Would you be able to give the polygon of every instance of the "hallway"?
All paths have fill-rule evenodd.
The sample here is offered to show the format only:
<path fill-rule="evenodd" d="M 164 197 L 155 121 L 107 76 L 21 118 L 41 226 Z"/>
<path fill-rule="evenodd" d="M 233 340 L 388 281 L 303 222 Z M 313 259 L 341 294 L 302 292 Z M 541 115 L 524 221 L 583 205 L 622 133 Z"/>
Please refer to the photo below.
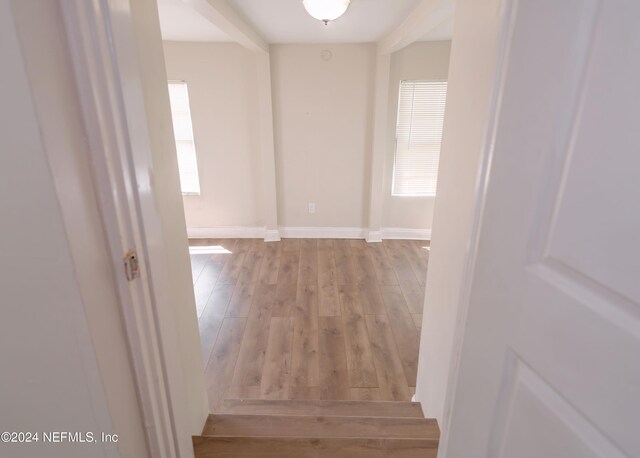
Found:
<path fill-rule="evenodd" d="M 203 357 L 211 411 L 215 413 L 223 399 L 296 399 L 409 401 L 415 389 L 420 327 L 429 250 L 429 241 L 391 240 L 369 245 L 362 240 L 292 239 L 266 243 L 260 239 L 197 239 L 190 241 L 191 260 Z"/>

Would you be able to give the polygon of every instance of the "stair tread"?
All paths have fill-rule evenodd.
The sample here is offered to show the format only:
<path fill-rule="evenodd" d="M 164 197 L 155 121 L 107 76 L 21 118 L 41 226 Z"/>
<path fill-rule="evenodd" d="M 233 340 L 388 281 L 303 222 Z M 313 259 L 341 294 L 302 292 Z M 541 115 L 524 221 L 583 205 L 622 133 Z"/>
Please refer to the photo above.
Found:
<path fill-rule="evenodd" d="M 297 437 L 329 437 L 358 438 L 401 438 L 438 439 L 439 431 L 436 419 L 431 419 L 404 417 L 369 417 L 306 415 L 250 415 L 228 414 L 215 414 L 209 416 L 203 431 L 202 436 L 231 436 L 280 437 L 284 436 Z"/>
<path fill-rule="evenodd" d="M 378 417 L 393 417 L 424 418 L 421 408 L 419 403 L 411 402 L 381 401 L 347 401 L 315 400 L 271 400 L 249 399 L 228 399 L 223 401 L 219 409 L 213 413 L 228 414 L 269 415 L 303 415 L 363 417 L 367 416 Z"/>
<path fill-rule="evenodd" d="M 193 438 L 194 449 L 196 458 L 225 458 L 230 457 L 275 458 L 316 458 L 321 457 L 344 458 L 360 457 L 375 458 L 435 458 L 437 453 L 438 439 L 402 439 L 380 438 L 335 438 L 299 437 L 254 437 L 202 436 Z"/>

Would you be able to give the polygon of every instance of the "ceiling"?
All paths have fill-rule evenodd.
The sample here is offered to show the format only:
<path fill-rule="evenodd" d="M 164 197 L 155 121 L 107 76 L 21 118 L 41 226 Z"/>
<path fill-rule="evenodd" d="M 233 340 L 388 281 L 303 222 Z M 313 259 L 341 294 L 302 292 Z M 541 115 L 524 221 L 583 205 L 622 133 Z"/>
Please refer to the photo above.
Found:
<path fill-rule="evenodd" d="M 181 0 L 158 0 L 158 6 L 161 31 L 163 40 L 168 41 L 183 41 L 227 42 L 232 41 L 228 36 L 190 6 Z"/>
<path fill-rule="evenodd" d="M 452 15 L 439 25 L 434 28 L 421 37 L 420 37 L 418 41 L 432 41 L 451 40 L 453 35 L 453 29 L 454 19 Z"/>
<path fill-rule="evenodd" d="M 330 43 L 375 42 L 402 22 L 402 21 L 421 0 L 353 0 L 344 15 L 326 26 L 321 22 L 311 17 L 305 10 L 301 0 L 229 0 L 230 4 L 270 43 Z"/>
<path fill-rule="evenodd" d="M 341 17 L 325 26 L 322 22 L 312 18 L 303 7 L 302 0 L 227 0 L 229 4 L 241 16 L 269 43 L 353 43 L 376 42 L 400 25 L 421 0 L 352 0 L 347 12 Z M 229 42 L 230 38 L 182 0 L 158 0 L 161 30 L 163 39 L 170 41 L 198 41 Z M 419 41 L 441 40 L 452 39 L 452 18 L 423 36 Z"/>

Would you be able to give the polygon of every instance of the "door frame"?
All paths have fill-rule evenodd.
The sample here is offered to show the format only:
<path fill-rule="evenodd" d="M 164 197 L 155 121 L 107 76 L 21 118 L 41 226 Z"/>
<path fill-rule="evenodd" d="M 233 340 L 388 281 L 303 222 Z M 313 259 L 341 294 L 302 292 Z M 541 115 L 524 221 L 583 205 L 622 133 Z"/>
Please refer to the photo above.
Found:
<path fill-rule="evenodd" d="M 85 125 L 90 145 L 90 162 L 119 295 L 148 444 L 152 456 L 164 458 L 187 456 L 179 435 L 175 411 L 175 402 L 167 372 L 166 356 L 162 350 L 165 339 L 160 331 L 157 298 L 166 293 L 162 277 L 153 279 L 152 271 L 167 272 L 164 258 L 157 256 L 152 269 L 149 259 L 149 248 L 145 240 L 155 231 L 159 231 L 157 210 L 139 191 L 150 183 L 136 171 L 142 162 L 151 167 L 151 151 L 137 149 L 134 156 L 128 119 L 147 115 L 138 111 L 132 113 L 124 101 L 122 74 L 139 75 L 135 47 L 118 46 L 113 34 L 133 28 L 129 0 L 64 0 L 62 4 Z M 468 311 L 469 301 L 492 158 L 506 63 L 517 0 L 505 0 L 498 43 L 498 59 L 496 67 L 483 149 L 478 170 L 469 243 L 460 290 L 445 404 L 445 422 L 442 426 L 439 456 L 446 456 L 448 436 Z M 123 254 L 134 249 L 140 261 L 140 277 L 131 282 L 126 279 L 123 268 Z M 142 98 L 142 87 L 134 89 Z M 122 68 L 122 62 L 130 63 L 131 67 Z"/>
<path fill-rule="evenodd" d="M 149 260 L 150 247 L 146 240 L 161 238 L 162 233 L 152 195 L 150 171 L 152 167 L 150 145 L 133 144 L 129 120 L 146 122 L 135 47 L 118 45 L 117 33 L 133 40 L 133 23 L 129 0 L 66 0 L 61 2 L 85 128 L 89 144 L 88 156 L 121 308 L 141 413 L 151 456 L 162 458 L 193 456 L 193 448 L 178 432 L 186 429 L 176 423 L 177 396 L 170 382 L 164 348 L 167 343 L 159 324 L 161 319 L 157 298 L 168 297 L 163 279 L 167 269 L 165 256 L 154 256 L 153 267 Z M 123 257 L 130 251 L 136 252 L 140 276 L 128 280 Z M 134 110 L 131 103 L 125 103 L 125 90 L 122 75 L 134 75 L 125 82 L 137 96 Z"/>
<path fill-rule="evenodd" d="M 456 313 L 456 323 L 452 337 L 453 341 L 446 394 L 444 405 L 444 424 L 440 425 L 441 433 L 438 453 L 438 457 L 446 457 L 447 453 L 452 414 L 461 360 L 461 355 L 468 318 L 471 293 L 476 266 L 482 222 L 484 218 L 487 191 L 489 186 L 491 165 L 492 163 L 499 116 L 508 63 L 508 58 L 515 22 L 515 14 L 519 0 L 503 0 L 500 16 L 500 29 L 496 43 L 497 51 L 497 57 L 489 99 L 489 107 L 487 115 L 487 123 L 480 153 L 479 166 L 477 173 L 474 199 L 468 245 L 460 287 L 460 291 Z"/>

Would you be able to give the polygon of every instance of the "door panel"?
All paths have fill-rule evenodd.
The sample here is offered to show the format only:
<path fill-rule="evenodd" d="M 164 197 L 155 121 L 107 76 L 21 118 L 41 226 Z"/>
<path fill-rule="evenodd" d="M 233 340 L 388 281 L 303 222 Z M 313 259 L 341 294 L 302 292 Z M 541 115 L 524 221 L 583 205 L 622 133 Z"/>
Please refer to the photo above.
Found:
<path fill-rule="evenodd" d="M 610 441 L 586 422 L 583 417 L 552 388 L 525 365 L 518 361 L 512 378 L 514 385 L 510 391 L 509 415 L 506 419 L 504 433 L 501 439 L 500 456 L 506 458 L 565 458 L 569 457 L 592 458 L 603 456 L 614 458 L 622 457 L 619 451 L 612 445 Z M 536 435 L 530 432 L 537 431 Z"/>
<path fill-rule="evenodd" d="M 520 1 L 513 5 L 512 25 L 483 219 L 448 445 L 448 457 L 497 456 L 510 457 L 595 457 L 640 456 L 640 230 L 640 27 L 640 2 L 629 0 Z"/>
<path fill-rule="evenodd" d="M 592 424 L 620 444 L 626 444 L 628 449 L 636 449 L 639 445 L 635 429 L 628 426 L 637 422 L 640 405 L 639 385 L 632 382 L 640 380 L 639 350 L 637 336 L 602 315 L 608 307 L 591 307 L 595 302 L 604 300 L 593 295 L 556 270 L 541 268 L 528 274 L 524 290 L 522 311 L 510 347 L 543 379 L 563 396 L 567 402 L 577 407 Z"/>
<path fill-rule="evenodd" d="M 637 53 L 640 48 L 640 40 L 625 32 L 624 21 L 607 23 L 606 6 L 600 19 L 581 98 L 581 104 L 571 144 L 567 153 L 567 163 L 556 206 L 556 220 L 549 238 L 548 256 L 563 262 L 585 276 L 586 282 L 596 282 L 628 298 L 637 304 L 640 300 L 640 282 L 624 274 L 631 271 L 640 273 L 640 254 L 629 241 L 637 242 L 640 235 L 640 182 L 637 168 L 624 166 L 630 151 L 638 155 L 638 121 L 640 117 L 640 67 L 631 65 L 633 58 L 626 53 Z M 620 44 L 613 50 L 602 45 L 602 41 Z M 635 22 L 626 27 L 638 27 Z"/>

